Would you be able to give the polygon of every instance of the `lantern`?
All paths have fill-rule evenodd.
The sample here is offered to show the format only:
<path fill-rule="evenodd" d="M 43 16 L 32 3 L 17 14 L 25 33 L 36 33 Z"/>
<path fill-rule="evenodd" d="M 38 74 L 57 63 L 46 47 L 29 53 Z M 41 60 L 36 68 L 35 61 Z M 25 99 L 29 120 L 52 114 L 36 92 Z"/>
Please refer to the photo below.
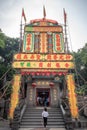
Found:
<path fill-rule="evenodd" d="M 48 76 L 51 74 L 48 72 L 45 74 Z"/>
<path fill-rule="evenodd" d="M 35 74 L 38 76 L 41 74 L 38 72 Z"/>
<path fill-rule="evenodd" d="M 42 72 L 42 76 L 45 76 L 45 74 L 46 73 Z"/>
<path fill-rule="evenodd" d="M 52 72 L 52 75 L 55 76 L 56 74 L 56 72 Z"/>
<path fill-rule="evenodd" d="M 60 77 L 62 74 L 62 72 L 57 73 L 59 74 Z"/>
<path fill-rule="evenodd" d="M 33 76 L 36 74 L 33 72 L 30 74 Z"/>
<path fill-rule="evenodd" d="M 24 75 L 25 73 L 26 72 L 21 72 L 21 75 Z"/>
<path fill-rule="evenodd" d="M 36 87 L 36 83 L 32 83 L 32 86 L 33 88 Z"/>
<path fill-rule="evenodd" d="M 54 87 L 54 83 L 52 81 L 49 85 L 52 87 Z"/>

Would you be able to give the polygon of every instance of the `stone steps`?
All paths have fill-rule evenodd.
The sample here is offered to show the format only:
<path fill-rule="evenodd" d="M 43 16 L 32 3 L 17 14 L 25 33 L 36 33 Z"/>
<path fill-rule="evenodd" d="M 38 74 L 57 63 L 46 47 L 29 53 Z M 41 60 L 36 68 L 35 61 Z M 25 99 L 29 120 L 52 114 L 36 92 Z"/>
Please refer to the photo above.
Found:
<path fill-rule="evenodd" d="M 43 108 L 34 108 L 36 107 L 29 108 L 27 107 L 22 119 L 21 123 L 20 124 L 20 128 L 39 128 L 43 127 L 43 123 L 42 114 Z M 49 108 L 48 106 L 48 110 L 49 114 L 47 127 L 52 128 L 64 128 L 65 126 L 62 114 L 60 108 Z"/>

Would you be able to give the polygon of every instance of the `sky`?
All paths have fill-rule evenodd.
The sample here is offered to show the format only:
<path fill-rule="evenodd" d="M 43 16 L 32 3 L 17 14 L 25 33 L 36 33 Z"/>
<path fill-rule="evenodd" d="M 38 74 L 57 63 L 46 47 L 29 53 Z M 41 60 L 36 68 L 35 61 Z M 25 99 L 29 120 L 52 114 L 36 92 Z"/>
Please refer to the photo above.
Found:
<path fill-rule="evenodd" d="M 22 8 L 24 8 L 25 16 L 26 14 L 27 23 L 29 23 L 31 21 L 29 20 L 43 18 L 43 5 L 45 6 L 46 14 L 46 18 L 58 21 L 58 23 L 63 24 L 64 24 L 64 19 L 63 8 L 64 8 L 67 14 L 67 32 L 68 42 L 70 50 L 75 51 L 76 51 L 81 48 L 85 46 L 85 43 L 87 43 L 87 0 L 0 0 L 0 27 L 2 30 L 7 36 L 17 38 L 15 37 L 20 37 L 20 25 L 22 12 Z M 23 21 L 23 18 L 22 19 Z"/>

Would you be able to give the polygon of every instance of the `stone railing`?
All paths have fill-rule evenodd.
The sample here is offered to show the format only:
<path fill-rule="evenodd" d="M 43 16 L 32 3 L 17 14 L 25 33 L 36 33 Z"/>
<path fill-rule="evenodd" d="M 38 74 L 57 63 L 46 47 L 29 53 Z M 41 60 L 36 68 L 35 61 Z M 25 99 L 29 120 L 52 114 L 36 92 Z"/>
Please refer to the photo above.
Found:
<path fill-rule="evenodd" d="M 87 98 L 83 99 L 85 98 L 82 99 L 81 97 L 79 100 L 80 102 L 79 107 L 80 105 L 79 110 L 78 116 L 79 115 L 78 119 L 72 118 L 68 103 L 66 99 L 63 99 L 61 102 L 60 107 L 64 118 L 65 126 L 67 130 L 74 130 L 74 128 L 79 128 L 77 129 L 82 128 L 87 128 Z M 83 115 L 85 116 L 83 116 L 79 114 L 81 110 L 82 112 L 83 110 Z M 80 100 L 81 99 L 83 100 Z"/>
<path fill-rule="evenodd" d="M 26 108 L 26 106 L 25 99 L 21 99 L 19 103 L 15 109 L 13 117 L 13 120 L 11 122 L 11 130 L 18 130 L 19 129 L 21 120 L 23 115 Z"/>
<path fill-rule="evenodd" d="M 72 118 L 71 118 L 70 110 L 69 110 L 69 107 L 66 106 L 63 106 L 64 104 L 61 103 L 60 106 L 63 115 L 64 121 L 65 122 L 65 127 L 67 130 L 73 130 L 73 123 L 72 123 Z M 66 104 L 65 104 L 66 105 Z"/>

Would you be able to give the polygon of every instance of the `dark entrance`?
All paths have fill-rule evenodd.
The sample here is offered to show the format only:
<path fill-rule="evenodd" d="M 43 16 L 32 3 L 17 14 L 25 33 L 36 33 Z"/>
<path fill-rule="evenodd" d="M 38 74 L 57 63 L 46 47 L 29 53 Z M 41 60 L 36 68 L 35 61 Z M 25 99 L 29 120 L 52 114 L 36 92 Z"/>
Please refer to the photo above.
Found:
<path fill-rule="evenodd" d="M 50 104 L 50 89 L 43 88 L 41 89 L 37 88 L 36 93 L 36 102 L 37 106 L 49 106 Z"/>

